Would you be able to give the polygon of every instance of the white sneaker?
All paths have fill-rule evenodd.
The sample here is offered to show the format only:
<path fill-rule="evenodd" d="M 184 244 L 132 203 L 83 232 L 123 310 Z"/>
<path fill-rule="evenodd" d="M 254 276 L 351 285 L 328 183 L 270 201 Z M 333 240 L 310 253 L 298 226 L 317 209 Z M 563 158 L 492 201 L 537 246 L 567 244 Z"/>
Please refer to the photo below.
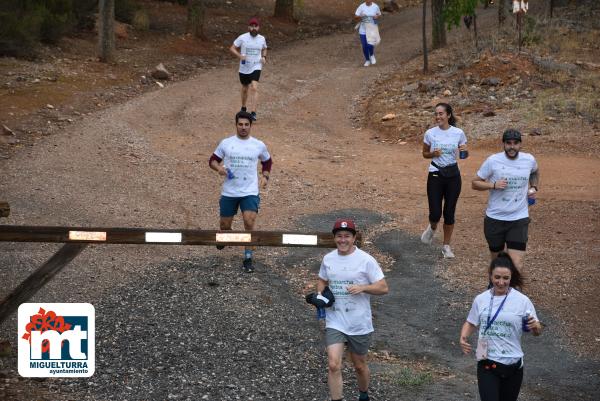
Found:
<path fill-rule="evenodd" d="M 454 258 L 455 256 L 451 249 L 450 245 L 443 245 L 442 249 L 442 253 L 444 258 Z"/>
<path fill-rule="evenodd" d="M 432 243 L 435 232 L 431 227 L 431 225 L 428 225 L 427 229 L 423 232 L 421 236 L 421 240 L 423 243 L 431 245 Z"/>
<path fill-rule="evenodd" d="M 371 62 L 369 61 L 367 61 L 364 63 L 364 67 L 367 67 L 371 65 Z"/>
<path fill-rule="evenodd" d="M 374 55 L 371 55 L 370 58 L 370 63 L 373 65 L 377 64 L 376 63 L 376 59 Z"/>

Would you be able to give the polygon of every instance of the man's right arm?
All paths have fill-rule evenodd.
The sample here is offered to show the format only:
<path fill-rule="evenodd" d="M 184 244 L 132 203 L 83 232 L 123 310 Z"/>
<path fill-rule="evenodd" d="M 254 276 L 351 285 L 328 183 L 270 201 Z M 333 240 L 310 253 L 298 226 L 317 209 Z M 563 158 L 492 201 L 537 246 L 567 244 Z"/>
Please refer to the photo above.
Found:
<path fill-rule="evenodd" d="M 319 294 L 322 293 L 325 288 L 328 284 L 328 281 L 325 280 L 319 277 L 318 279 L 317 286 L 317 291 Z"/>
<path fill-rule="evenodd" d="M 213 153 L 210 158 L 209 161 L 209 166 L 212 170 L 216 171 L 221 175 L 227 175 L 225 168 L 221 165 L 222 159 Z"/>
<path fill-rule="evenodd" d="M 478 176 L 476 176 L 472 181 L 472 189 L 482 191 L 486 190 L 495 189 L 495 183 L 489 182 L 485 180 Z"/>
<path fill-rule="evenodd" d="M 241 47 L 238 47 L 234 45 L 236 44 L 232 44 L 232 45 L 229 49 L 231 53 L 241 60 L 242 60 L 246 57 L 240 53 Z"/>

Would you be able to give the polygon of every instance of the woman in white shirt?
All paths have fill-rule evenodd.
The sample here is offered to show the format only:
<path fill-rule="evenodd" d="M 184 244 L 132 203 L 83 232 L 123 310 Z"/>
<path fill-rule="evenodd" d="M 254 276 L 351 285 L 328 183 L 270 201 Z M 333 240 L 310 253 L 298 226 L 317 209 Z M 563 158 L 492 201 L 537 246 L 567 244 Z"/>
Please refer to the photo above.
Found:
<path fill-rule="evenodd" d="M 523 377 L 523 352 L 521 346 L 521 337 L 524 332 L 531 332 L 535 337 L 541 334 L 542 328 L 531 300 L 517 289 L 522 287 L 522 278 L 509 255 L 502 251 L 490 264 L 489 277 L 493 287 L 478 295 L 473 302 L 472 307 L 460 333 L 460 346 L 466 355 L 473 350 L 468 340 L 478 327 L 479 334 L 476 352 L 478 385 L 481 401 L 517 401 Z"/>
<path fill-rule="evenodd" d="M 382 15 L 379 6 L 372 1 L 365 1 L 356 9 L 354 18 L 356 21 L 360 21 L 359 30 L 359 35 L 365 60 L 364 66 L 367 67 L 376 64 L 376 60 L 374 54 L 374 46 L 367 43 L 366 28 L 366 23 L 373 23 Z"/>
<path fill-rule="evenodd" d="M 423 243 L 432 244 L 437 226 L 443 214 L 444 219 L 443 230 L 444 234 L 442 252 L 443 258 L 453 258 L 454 254 L 450 246 L 451 239 L 455 222 L 455 210 L 461 190 L 462 182 L 457 162 L 460 153 L 460 158 L 466 158 L 468 154 L 466 146 L 467 140 L 465 134 L 461 129 L 456 127 L 456 119 L 452 107 L 446 103 L 438 103 L 435 108 L 435 118 L 437 125 L 425 132 L 422 154 L 424 158 L 432 160 L 428 168 L 427 193 L 429 209 L 429 225 L 422 234 L 421 239 Z"/>

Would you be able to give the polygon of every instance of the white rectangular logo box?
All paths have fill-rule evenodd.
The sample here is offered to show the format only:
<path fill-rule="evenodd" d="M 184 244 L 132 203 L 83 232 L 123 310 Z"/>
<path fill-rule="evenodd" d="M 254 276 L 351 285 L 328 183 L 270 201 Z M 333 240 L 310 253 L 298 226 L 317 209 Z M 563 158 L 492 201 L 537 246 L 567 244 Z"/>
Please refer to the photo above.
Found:
<path fill-rule="evenodd" d="M 18 310 L 18 370 L 20 375 L 24 377 L 91 377 L 95 370 L 95 310 L 92 304 L 86 303 L 23 303 Z"/>

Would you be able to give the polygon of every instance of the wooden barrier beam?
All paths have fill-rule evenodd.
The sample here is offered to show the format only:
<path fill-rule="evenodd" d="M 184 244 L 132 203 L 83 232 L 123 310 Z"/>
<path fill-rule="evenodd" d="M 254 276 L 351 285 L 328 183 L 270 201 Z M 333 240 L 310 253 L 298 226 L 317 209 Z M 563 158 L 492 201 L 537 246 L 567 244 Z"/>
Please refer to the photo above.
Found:
<path fill-rule="evenodd" d="M 189 230 L 154 229 L 136 228 L 100 228 L 76 227 L 23 226 L 0 225 L 0 242 L 39 242 L 64 243 L 129 244 L 196 245 L 252 246 L 293 247 L 306 247 L 335 248 L 332 234 L 327 232 L 307 233 L 276 231 L 248 231 Z M 361 240 L 360 233 L 358 233 L 357 243 Z"/>
<path fill-rule="evenodd" d="M 50 259 L 27 278 L 4 299 L 0 303 L 0 324 L 12 313 L 18 309 L 19 305 L 27 301 L 41 288 L 55 276 L 58 272 L 75 258 L 88 244 L 85 243 L 77 244 L 68 243 L 63 245 Z"/>
<path fill-rule="evenodd" d="M 10 206 L 8 202 L 0 201 L 0 217 L 8 217 L 10 213 Z"/>

